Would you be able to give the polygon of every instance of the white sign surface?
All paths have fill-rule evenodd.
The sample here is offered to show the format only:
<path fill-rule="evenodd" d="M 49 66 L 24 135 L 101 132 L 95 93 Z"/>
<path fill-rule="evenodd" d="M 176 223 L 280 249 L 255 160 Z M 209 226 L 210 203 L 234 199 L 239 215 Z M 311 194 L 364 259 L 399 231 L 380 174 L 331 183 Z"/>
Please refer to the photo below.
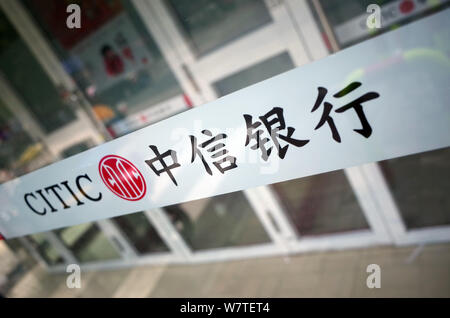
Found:
<path fill-rule="evenodd" d="M 372 162 L 450 146 L 450 64 L 448 52 L 450 22 L 449 9 L 432 16 L 350 48 L 324 59 L 282 74 L 214 101 L 28 174 L 0 186 L 0 233 L 9 238 L 73 225 L 192 200 Z"/>

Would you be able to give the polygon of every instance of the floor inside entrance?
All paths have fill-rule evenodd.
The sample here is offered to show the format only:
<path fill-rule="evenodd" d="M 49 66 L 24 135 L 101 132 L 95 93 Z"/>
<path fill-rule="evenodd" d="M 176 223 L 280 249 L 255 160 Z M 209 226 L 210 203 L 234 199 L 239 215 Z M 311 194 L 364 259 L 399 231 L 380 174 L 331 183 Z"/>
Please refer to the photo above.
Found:
<path fill-rule="evenodd" d="M 25 275 L 9 292 L 6 296 L 11 297 L 450 297 L 450 243 L 419 246 L 397 247 L 390 246 L 348 250 L 307 253 L 287 257 L 273 257 L 214 263 L 191 265 L 142 266 L 126 269 L 95 271 L 81 271 L 81 289 L 69 289 L 66 285 L 67 274 L 48 274 L 44 269 L 37 266 Z M 366 270 L 369 264 L 378 264 L 381 269 L 381 288 L 369 289 L 366 283 L 369 274 Z"/>

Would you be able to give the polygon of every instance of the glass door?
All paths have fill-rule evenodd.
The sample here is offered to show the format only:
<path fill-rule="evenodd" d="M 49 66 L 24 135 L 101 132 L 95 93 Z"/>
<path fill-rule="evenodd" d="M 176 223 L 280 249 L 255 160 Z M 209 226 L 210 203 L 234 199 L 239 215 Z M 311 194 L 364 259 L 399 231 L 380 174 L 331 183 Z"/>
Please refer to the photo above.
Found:
<path fill-rule="evenodd" d="M 450 149 L 446 148 L 383 161 L 362 166 L 360 170 L 372 191 L 373 198 L 379 207 L 375 212 L 383 219 L 396 244 L 407 244 L 450 241 L 450 204 L 448 193 L 450 187 L 449 170 Z M 328 43 L 332 43 L 330 50 L 336 51 L 371 38 L 379 34 L 418 20 L 448 8 L 448 1 L 438 1 L 434 3 L 423 1 L 416 2 L 400 0 L 389 0 L 380 4 L 381 13 L 383 17 L 382 28 L 370 31 L 362 26 L 367 17 L 366 8 L 372 1 L 349 1 L 344 4 L 336 0 L 310 0 L 314 7 Z M 426 68 L 435 71 L 432 79 L 426 74 L 411 73 L 405 63 L 395 63 L 381 72 L 374 72 L 373 76 L 377 76 L 382 80 L 386 77 L 394 76 L 400 81 L 422 81 L 428 84 L 423 86 L 423 91 L 428 91 L 429 95 L 434 95 L 433 86 L 442 83 L 447 83 L 449 79 L 448 67 L 430 56 L 419 53 L 412 62 L 426 64 Z M 448 30 L 433 30 L 426 50 L 434 55 L 446 55 L 449 49 L 443 44 L 448 37 Z M 405 56 L 413 51 L 403 52 Z M 414 94 L 421 94 L 420 90 Z"/>
<path fill-rule="evenodd" d="M 242 1 L 230 0 L 196 1 L 160 0 L 148 2 L 148 19 L 156 22 L 149 25 L 153 32 L 163 32 L 170 37 L 170 47 L 161 42 L 164 51 L 175 53 L 182 61 L 181 67 L 205 98 L 205 101 L 211 101 L 236 89 L 241 88 L 288 70 L 293 67 L 307 63 L 310 59 L 296 32 L 295 26 L 290 18 L 287 6 L 280 1 L 246 0 Z M 241 79 L 231 87 L 232 77 L 248 67 L 263 64 L 251 74 L 254 78 Z"/>
<path fill-rule="evenodd" d="M 65 72 L 76 84 L 78 89 L 91 106 L 93 112 L 104 124 L 113 137 L 120 136 L 188 109 L 192 105 L 191 96 L 184 93 L 175 76 L 152 37 L 149 33 L 131 2 L 122 0 L 80 1 L 82 28 L 70 29 L 66 27 L 66 3 L 57 0 L 47 1 L 44 7 L 39 0 L 22 0 L 21 2 L 36 24 L 42 29 Z"/>
<path fill-rule="evenodd" d="M 117 137 L 185 110 L 191 105 L 191 100 L 182 90 L 170 68 L 130 1 L 115 0 L 111 1 L 84 1 L 80 3 L 84 28 L 78 29 L 68 29 L 65 24 L 67 14 L 64 3 L 57 1 L 48 1 L 44 8 L 39 1 L 23 0 L 14 8 L 28 17 L 24 22 L 44 32 L 40 45 L 45 46 L 53 53 L 46 56 L 63 69 L 63 73 L 51 73 L 62 81 L 68 78 L 76 84 L 75 89 L 86 102 L 95 116 L 103 122 L 112 137 Z M 108 261 L 123 258 L 128 260 L 144 256 L 153 258 L 174 256 L 174 249 L 164 236 L 160 236 L 161 231 L 147 215 L 147 212 L 140 212 L 59 230 L 56 234 L 80 262 Z M 63 157 L 70 156 L 94 146 L 97 142 L 86 139 L 62 150 Z"/>
<path fill-rule="evenodd" d="M 229 0 L 197 1 L 160 0 L 148 2 L 147 7 L 142 6 L 141 14 L 147 17 L 148 24 L 164 53 L 178 59 L 182 69 L 204 97 L 205 101 L 211 101 L 240 89 L 307 63 L 326 55 L 326 47 L 305 1 L 269 1 L 255 0 L 237 1 Z M 378 218 L 369 212 L 373 207 L 370 202 L 363 202 L 367 196 L 361 188 L 355 194 L 355 182 L 361 182 L 361 171 L 352 168 L 249 190 L 227 195 L 232 201 L 239 202 L 246 198 L 251 207 L 252 224 L 261 224 L 271 241 L 275 243 L 280 251 L 322 248 L 365 245 L 385 240 L 386 234 Z M 200 205 L 220 211 L 221 207 L 225 207 L 226 215 L 232 219 L 233 207 L 223 202 L 220 196 Z M 187 203 L 176 208 L 190 215 L 189 206 L 196 203 Z M 195 235 L 184 234 L 191 246 L 195 251 Z M 257 231 L 251 230 L 257 243 L 261 245 L 263 236 L 256 235 Z M 212 217 L 220 212 L 208 213 L 208 218 Z M 196 227 L 200 227 L 202 218 L 198 218 Z"/>
<path fill-rule="evenodd" d="M 113 218 L 112 221 L 121 231 L 139 255 L 146 255 L 156 253 L 166 253 L 171 252 L 169 248 L 161 237 L 157 230 L 150 222 L 145 213 L 139 212 Z"/>
<path fill-rule="evenodd" d="M 45 236 L 43 233 L 39 233 L 28 236 L 24 238 L 39 255 L 43 260 L 47 266 L 51 266 L 60 265 L 65 263 L 65 261 L 62 257 L 57 250 Z"/>
<path fill-rule="evenodd" d="M 65 246 L 73 255 L 77 262 L 81 263 L 81 264 L 89 262 L 120 259 L 121 255 L 119 249 L 111 243 L 99 227 L 97 223 L 93 222 L 56 230 L 54 232 Z"/>
<path fill-rule="evenodd" d="M 204 199 L 184 203 L 179 205 L 175 205 L 164 208 L 165 213 L 173 226 L 183 239 L 191 250 L 195 252 L 234 247 L 240 247 L 251 246 L 270 243 L 271 239 L 256 216 L 249 201 L 242 192 L 237 192 Z"/>
<path fill-rule="evenodd" d="M 58 158 L 55 148 L 50 147 L 49 138 L 55 133 L 61 133 L 67 125 L 71 125 L 76 119 L 76 114 L 70 106 L 62 102 L 55 87 L 47 75 L 2 11 L 0 11 L 0 36 L 2 40 L 0 47 L 0 146 L 0 184 L 54 162 Z M 60 266 L 73 260 L 71 253 L 61 244 L 52 232 L 46 232 L 20 238 L 35 257 L 48 266 Z M 4 213 L 0 217 L 5 218 L 11 217 Z"/>
<path fill-rule="evenodd" d="M 7 80 L 9 84 L 25 105 L 28 115 L 22 115 L 34 121 L 34 126 L 38 126 L 41 133 L 45 139 L 49 150 L 53 156 L 59 157 L 61 150 L 86 139 L 92 139 L 97 143 L 103 140 L 92 120 L 84 112 L 79 102 L 75 100 L 67 86 L 55 76 L 55 66 L 50 64 L 44 52 L 39 51 L 39 36 L 35 35 L 39 31 L 35 28 L 29 28 L 29 21 L 19 16 L 15 10 L 19 2 L 1 2 L 2 11 L 0 16 L 6 41 L 4 43 L 2 49 L 2 63 L 0 67 L 3 75 Z"/>
<path fill-rule="evenodd" d="M 448 192 L 450 188 L 449 178 L 445 177 L 450 173 L 449 161 L 450 155 L 450 148 L 445 148 L 380 162 L 364 166 L 364 171 L 366 178 L 370 178 L 374 190 L 374 195 L 380 206 L 380 213 L 385 220 L 395 242 L 400 245 L 407 244 L 424 244 L 438 242 L 450 242 L 450 220 Z"/>

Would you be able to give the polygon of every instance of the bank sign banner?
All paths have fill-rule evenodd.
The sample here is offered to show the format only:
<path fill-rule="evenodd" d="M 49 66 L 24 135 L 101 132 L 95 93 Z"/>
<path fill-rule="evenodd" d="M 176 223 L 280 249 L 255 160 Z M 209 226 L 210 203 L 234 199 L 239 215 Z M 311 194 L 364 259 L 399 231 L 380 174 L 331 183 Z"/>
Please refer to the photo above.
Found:
<path fill-rule="evenodd" d="M 367 163 L 450 146 L 450 32 L 450 9 L 439 13 L 350 48 L 319 61 L 295 69 L 132 133 L 0 185 L 0 232 L 6 239 L 140 211 L 321 173 Z"/>

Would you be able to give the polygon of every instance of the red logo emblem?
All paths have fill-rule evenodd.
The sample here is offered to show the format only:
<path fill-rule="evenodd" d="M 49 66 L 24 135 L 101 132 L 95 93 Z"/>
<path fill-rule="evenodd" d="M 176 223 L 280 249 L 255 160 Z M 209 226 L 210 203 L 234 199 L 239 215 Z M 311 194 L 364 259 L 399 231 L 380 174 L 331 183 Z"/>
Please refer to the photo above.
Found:
<path fill-rule="evenodd" d="M 113 155 L 109 155 L 104 157 L 103 157 L 99 164 L 99 172 L 103 182 L 114 194 L 126 200 L 133 201 L 139 200 L 146 194 L 146 183 L 140 171 L 128 160 L 119 156 Z"/>
<path fill-rule="evenodd" d="M 403 1 L 399 6 L 400 10 L 403 14 L 406 14 L 412 11 L 413 11 L 414 7 L 414 2 L 413 2 L 409 0 L 405 0 L 407 1 Z"/>

